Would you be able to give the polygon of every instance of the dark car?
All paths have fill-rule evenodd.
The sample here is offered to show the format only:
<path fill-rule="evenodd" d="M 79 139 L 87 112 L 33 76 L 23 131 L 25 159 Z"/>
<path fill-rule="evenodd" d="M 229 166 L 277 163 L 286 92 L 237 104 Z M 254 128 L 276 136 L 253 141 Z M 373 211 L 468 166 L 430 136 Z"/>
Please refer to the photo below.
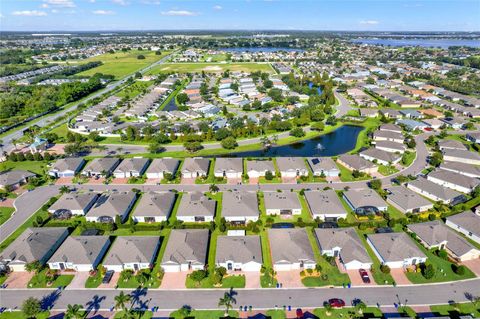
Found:
<path fill-rule="evenodd" d="M 276 223 L 272 224 L 272 228 L 293 228 L 296 226 L 292 223 L 282 222 L 278 223 Z"/>
<path fill-rule="evenodd" d="M 318 225 L 319 228 L 325 229 L 338 228 L 338 226 L 337 222 L 323 222 Z"/>
<path fill-rule="evenodd" d="M 379 227 L 375 229 L 375 233 L 393 233 L 393 229 L 389 227 Z"/>
<path fill-rule="evenodd" d="M 301 308 L 297 308 L 296 311 L 296 317 L 297 319 L 301 319 L 304 318 L 304 314 L 302 309 Z"/>
<path fill-rule="evenodd" d="M 345 306 L 345 302 L 341 299 L 337 298 L 331 298 L 333 299 L 329 299 L 327 303 L 333 308 L 341 308 Z"/>
<path fill-rule="evenodd" d="M 359 269 L 359 273 L 361 277 L 363 282 L 365 283 L 369 283 L 371 282 L 367 271 L 364 269 Z"/>
<path fill-rule="evenodd" d="M 105 274 L 102 280 L 102 284 L 108 284 L 111 280 L 113 276 L 114 272 L 113 270 L 108 270 Z"/>

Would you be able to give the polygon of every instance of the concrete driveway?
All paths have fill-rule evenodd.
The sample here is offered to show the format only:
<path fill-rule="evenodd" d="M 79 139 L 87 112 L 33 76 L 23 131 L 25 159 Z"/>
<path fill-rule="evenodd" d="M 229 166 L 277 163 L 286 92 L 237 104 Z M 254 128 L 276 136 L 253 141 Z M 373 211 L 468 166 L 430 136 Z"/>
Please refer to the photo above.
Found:
<path fill-rule="evenodd" d="M 72 183 L 73 178 L 71 177 L 60 177 L 62 178 L 58 178 L 55 182 L 55 185 L 71 185 Z"/>
<path fill-rule="evenodd" d="M 371 270 L 366 270 L 369 276 L 371 282 L 369 283 L 364 283 L 362 279 L 358 270 L 346 270 L 346 272 L 348 275 L 350 279 L 352 287 L 353 286 L 371 286 L 376 285 L 376 284 L 370 271 Z"/>
<path fill-rule="evenodd" d="M 297 178 L 295 177 L 281 177 L 281 180 L 283 184 L 297 184 Z"/>
<path fill-rule="evenodd" d="M 18 271 L 20 272 L 14 272 L 10 273 L 4 283 L 5 284 L 7 289 L 22 288 L 27 288 L 27 286 L 30 281 L 34 275 L 34 272 L 24 272 Z"/>
<path fill-rule="evenodd" d="M 466 266 L 468 268 L 478 277 L 480 277 L 480 259 L 473 259 L 475 260 L 471 260 L 462 262 L 462 264 Z"/>
<path fill-rule="evenodd" d="M 245 288 L 261 288 L 260 277 L 260 273 L 258 272 L 246 271 L 248 272 L 241 272 L 240 274 L 244 275 L 246 281 Z"/>
<path fill-rule="evenodd" d="M 302 283 L 300 274 L 301 270 L 292 270 L 290 271 L 278 271 L 277 274 L 277 279 L 278 283 L 282 284 L 282 288 L 293 288 L 304 287 L 303 283 Z"/>
<path fill-rule="evenodd" d="M 397 269 L 391 269 L 391 271 L 390 273 L 397 285 L 407 285 L 411 284 L 411 283 L 407 277 L 405 271 L 401 268 Z"/>
<path fill-rule="evenodd" d="M 89 277 L 89 272 L 82 271 L 84 272 L 76 272 L 72 281 L 66 288 L 67 289 L 85 288 L 85 284 L 87 280 Z"/>
<path fill-rule="evenodd" d="M 183 271 L 185 272 L 169 272 L 165 273 L 161 283 L 160 288 L 165 289 L 180 289 L 185 288 L 185 284 L 186 280 L 187 277 L 190 272 Z"/>

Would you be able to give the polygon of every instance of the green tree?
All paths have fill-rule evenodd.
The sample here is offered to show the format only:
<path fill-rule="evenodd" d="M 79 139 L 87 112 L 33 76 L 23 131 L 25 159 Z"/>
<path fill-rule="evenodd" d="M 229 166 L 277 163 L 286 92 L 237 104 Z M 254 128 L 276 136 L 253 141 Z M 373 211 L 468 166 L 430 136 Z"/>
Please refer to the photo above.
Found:
<path fill-rule="evenodd" d="M 22 311 L 27 318 L 35 318 L 41 311 L 41 304 L 39 300 L 33 297 L 28 297 L 22 304 Z"/>
<path fill-rule="evenodd" d="M 67 307 L 65 314 L 65 318 L 68 319 L 79 319 L 84 318 L 85 314 L 82 310 L 83 308 L 83 306 L 78 304 L 70 305 L 70 303 Z"/>
<path fill-rule="evenodd" d="M 300 138 L 305 136 L 305 133 L 303 129 L 299 127 L 295 128 L 290 131 L 290 135 L 294 137 Z"/>
<path fill-rule="evenodd" d="M 25 266 L 25 270 L 28 272 L 33 272 L 38 273 L 42 268 L 42 264 L 37 260 L 31 262 L 26 264 Z"/>
<path fill-rule="evenodd" d="M 131 300 L 131 296 L 126 294 L 122 291 L 121 290 L 120 294 L 114 297 L 115 304 L 114 307 L 117 310 L 127 311 L 127 305 Z"/>
<path fill-rule="evenodd" d="M 221 141 L 221 145 L 224 149 L 228 149 L 229 150 L 233 149 L 238 145 L 237 142 L 234 137 L 231 136 L 226 138 Z"/>
<path fill-rule="evenodd" d="M 205 270 L 195 270 L 197 271 L 193 271 L 190 275 L 190 278 L 194 281 L 199 285 L 204 278 L 206 278 L 207 274 Z"/>
<path fill-rule="evenodd" d="M 374 179 L 369 182 L 369 186 L 373 189 L 378 191 L 379 190 L 382 188 L 382 184 L 381 180 L 377 179 Z"/>
<path fill-rule="evenodd" d="M 223 298 L 220 298 L 218 305 L 219 307 L 224 306 L 225 308 L 225 317 L 229 316 L 228 315 L 229 310 L 231 309 L 233 304 L 237 304 L 236 303 L 235 295 L 237 294 L 231 287 L 230 291 L 224 293 L 224 294 Z"/>

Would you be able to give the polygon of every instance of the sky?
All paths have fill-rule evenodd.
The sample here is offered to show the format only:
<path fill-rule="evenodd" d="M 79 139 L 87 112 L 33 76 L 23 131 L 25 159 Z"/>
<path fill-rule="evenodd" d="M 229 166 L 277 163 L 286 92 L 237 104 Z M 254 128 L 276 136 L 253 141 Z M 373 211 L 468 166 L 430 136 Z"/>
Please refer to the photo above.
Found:
<path fill-rule="evenodd" d="M 480 31 L 480 0 L 215 0 L 53 0 L 0 0 L 0 30 L 7 31 L 81 31 L 126 30 L 307 30 L 391 31 Z"/>

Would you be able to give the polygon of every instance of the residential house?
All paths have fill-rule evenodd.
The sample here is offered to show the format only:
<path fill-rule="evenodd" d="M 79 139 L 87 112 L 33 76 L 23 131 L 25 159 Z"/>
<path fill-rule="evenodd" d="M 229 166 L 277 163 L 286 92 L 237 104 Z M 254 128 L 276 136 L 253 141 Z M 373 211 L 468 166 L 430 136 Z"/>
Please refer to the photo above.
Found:
<path fill-rule="evenodd" d="M 266 211 L 266 215 L 284 215 L 288 216 L 293 215 L 300 215 L 302 208 L 298 196 L 296 192 L 264 192 L 264 204 Z"/>
<path fill-rule="evenodd" d="M 306 159 L 312 171 L 314 176 L 335 177 L 340 175 L 340 171 L 333 160 L 329 157 L 311 157 Z"/>
<path fill-rule="evenodd" d="M 40 262 L 41 265 L 45 265 L 49 259 L 69 234 L 67 227 L 43 227 L 35 228 L 31 227 L 28 228 L 0 253 L 0 261 L 8 266 L 11 271 L 26 271 L 25 266 L 30 263 L 36 261 Z"/>
<path fill-rule="evenodd" d="M 404 153 L 407 147 L 403 144 L 389 141 L 377 141 L 374 146 L 375 146 L 375 149 L 388 152 L 391 153 Z"/>
<path fill-rule="evenodd" d="M 370 246 L 381 263 L 393 269 L 404 268 L 426 262 L 427 257 L 417 246 L 410 237 L 410 236 L 403 232 L 392 233 L 379 233 L 367 235 L 367 242 Z"/>
<path fill-rule="evenodd" d="M 73 193 L 67 193 L 62 195 L 53 205 L 49 207 L 48 212 L 53 214 L 56 212 L 68 212 L 74 215 L 85 215 L 95 203 L 99 195 L 98 193 L 89 192 L 83 193 L 71 192 Z"/>
<path fill-rule="evenodd" d="M 415 192 L 403 186 L 393 186 L 386 189 L 387 193 L 387 202 L 399 210 L 404 213 L 418 213 L 426 211 L 433 208 L 433 203 L 429 201 Z"/>
<path fill-rule="evenodd" d="M 402 133 L 391 131 L 378 130 L 373 133 L 373 140 L 376 141 L 389 141 L 399 143 L 403 143 L 404 141 L 404 137 Z"/>
<path fill-rule="evenodd" d="M 270 247 L 273 269 L 276 271 L 286 271 L 308 269 L 312 269 L 315 267 L 316 263 L 313 251 L 305 228 L 295 228 L 281 229 L 270 228 L 268 231 L 268 236 Z"/>
<path fill-rule="evenodd" d="M 95 203 L 94 205 L 86 216 L 86 220 L 90 222 L 94 222 L 111 223 L 115 222 L 116 216 L 119 216 L 121 223 L 125 222 L 129 213 L 135 202 L 137 194 L 132 191 L 126 191 L 124 192 L 114 192 L 101 195 Z"/>
<path fill-rule="evenodd" d="M 216 207 L 216 201 L 211 199 L 199 192 L 194 192 L 190 193 L 184 193 L 181 199 L 180 204 L 177 211 L 177 219 L 186 222 L 210 222 L 214 220 L 215 213 Z"/>
<path fill-rule="evenodd" d="M 190 179 L 194 179 L 200 177 L 204 177 L 208 176 L 209 169 L 210 165 L 210 160 L 205 158 L 186 158 L 182 166 L 181 172 L 183 178 Z"/>
<path fill-rule="evenodd" d="M 403 157 L 399 154 L 390 152 L 375 148 L 371 148 L 366 150 L 359 153 L 359 156 L 367 160 L 383 165 L 390 165 L 398 163 L 401 159 Z"/>
<path fill-rule="evenodd" d="M 223 192 L 222 209 L 221 215 L 224 217 L 227 222 L 235 224 L 244 225 L 250 222 L 254 222 L 258 220 L 260 214 L 257 196 L 256 192 L 236 191 L 227 191 Z"/>
<path fill-rule="evenodd" d="M 456 150 L 465 151 L 467 150 L 467 148 L 464 144 L 459 141 L 455 140 L 440 140 L 437 142 L 438 148 L 442 151 L 449 150 L 453 150 L 458 151 Z"/>
<path fill-rule="evenodd" d="M 461 193 L 449 188 L 444 187 L 427 179 L 419 176 L 416 180 L 410 181 L 406 184 L 407 188 L 408 188 L 434 201 L 439 201 L 446 204 L 450 204 L 457 203 L 463 201 L 465 197 Z"/>
<path fill-rule="evenodd" d="M 468 132 L 470 133 L 466 133 L 466 139 L 474 143 L 479 144 L 480 144 L 480 132 Z"/>
<path fill-rule="evenodd" d="M 480 250 L 476 248 L 460 235 L 451 229 L 442 222 L 438 220 L 423 223 L 411 224 L 407 226 L 408 230 L 415 234 L 417 239 L 428 249 L 435 249 L 446 250 L 449 255 L 454 259 L 461 262 L 480 258 Z"/>
<path fill-rule="evenodd" d="M 209 241 L 209 229 L 172 229 L 162 259 L 161 266 L 165 272 L 175 272 L 195 270 L 203 270 L 207 262 L 207 257 Z"/>
<path fill-rule="evenodd" d="M 160 238 L 156 236 L 117 236 L 106 256 L 103 262 L 103 266 L 108 270 L 120 272 L 124 270 L 131 270 L 136 271 L 153 268 L 154 264 L 160 245 Z"/>
<path fill-rule="evenodd" d="M 149 159 L 145 158 L 126 158 L 117 166 L 113 173 L 116 178 L 122 178 L 139 177 L 143 175 L 147 168 L 149 163 Z"/>
<path fill-rule="evenodd" d="M 18 187 L 27 183 L 30 178 L 37 176 L 33 173 L 28 171 L 22 170 L 9 170 L 0 173 L 0 189 L 7 190 L 13 190 L 18 188 Z"/>
<path fill-rule="evenodd" d="M 343 197 L 352 210 L 358 215 L 363 216 L 377 214 L 381 211 L 387 211 L 388 207 L 387 203 L 372 189 L 350 189 L 343 192 Z"/>
<path fill-rule="evenodd" d="M 356 171 L 368 174 L 372 174 L 378 171 L 378 167 L 371 162 L 366 160 L 358 155 L 344 154 L 337 158 L 337 163 L 343 166 L 347 169 L 351 171 Z"/>
<path fill-rule="evenodd" d="M 153 160 L 150 165 L 146 171 L 146 177 L 149 179 L 163 179 L 167 173 L 173 176 L 175 176 L 180 163 L 179 159 L 167 158 L 159 158 Z"/>
<path fill-rule="evenodd" d="M 176 199 L 176 194 L 173 192 L 156 192 L 151 191 L 143 193 L 141 197 L 138 204 L 132 214 L 132 218 L 137 222 L 146 222 L 146 223 L 167 221 L 173 209 Z"/>
<path fill-rule="evenodd" d="M 446 161 L 458 162 L 465 163 L 473 165 L 480 165 L 480 154 L 466 150 L 452 150 L 448 149 L 443 151 L 443 159 Z"/>
<path fill-rule="evenodd" d="M 79 173 L 81 169 L 85 162 L 84 158 L 63 158 L 57 160 L 50 168 L 48 172 L 49 175 L 57 178 L 70 177 L 74 177 L 78 173 Z"/>
<path fill-rule="evenodd" d="M 236 179 L 241 179 L 243 172 L 243 158 L 228 158 L 218 157 L 215 162 L 214 173 L 215 177 L 219 178 Z"/>
<path fill-rule="evenodd" d="M 394 124 L 388 123 L 380 126 L 378 130 L 381 131 L 388 131 L 396 133 L 402 134 L 402 128 L 399 126 Z"/>
<path fill-rule="evenodd" d="M 476 178 L 480 178 L 480 166 L 477 166 L 461 162 L 454 162 L 444 161 L 439 167 L 440 169 L 449 171 L 464 175 L 469 177 Z"/>
<path fill-rule="evenodd" d="M 459 232 L 466 236 L 468 238 L 474 241 L 480 245 L 480 216 L 476 214 L 469 211 L 465 211 L 465 212 L 447 217 L 446 220 L 446 225 Z"/>
<path fill-rule="evenodd" d="M 67 237 L 67 238 L 49 260 L 48 265 L 50 269 L 62 270 L 88 271 L 95 270 L 110 246 L 110 240 L 108 236 L 81 236 L 71 237 Z"/>
<path fill-rule="evenodd" d="M 215 262 L 218 267 L 223 267 L 230 271 L 260 272 L 263 262 L 260 236 L 256 235 L 251 235 L 247 236 L 217 236 L 217 244 Z"/>
<path fill-rule="evenodd" d="M 478 179 L 467 176 L 450 171 L 439 169 L 429 173 L 427 176 L 427 179 L 439 185 L 450 188 L 463 193 L 468 193 L 472 192 L 474 188 L 480 184 L 480 180 Z"/>
<path fill-rule="evenodd" d="M 323 191 L 305 191 L 304 195 L 308 206 L 311 213 L 314 219 L 318 218 L 324 221 L 336 221 L 340 218 L 347 218 L 347 212 L 343 206 L 337 194 L 334 190 L 325 190 Z"/>
<path fill-rule="evenodd" d="M 275 168 L 272 160 L 247 160 L 247 173 L 250 178 L 255 178 L 264 177 L 267 171 L 271 172 L 274 177 L 275 175 Z"/>
<path fill-rule="evenodd" d="M 324 229 L 317 228 L 314 230 L 320 249 L 320 254 L 332 257 L 338 257 L 340 262 L 345 268 L 347 270 L 366 269 L 370 269 L 372 265 L 372 261 L 369 256 L 359 236 L 353 227 L 346 228 Z"/>
<path fill-rule="evenodd" d="M 290 178 L 304 176 L 308 176 L 308 170 L 305 163 L 304 159 L 300 157 L 277 157 L 276 161 L 279 170 L 282 177 Z"/>
<path fill-rule="evenodd" d="M 104 157 L 102 158 L 96 158 L 89 162 L 86 166 L 82 172 L 82 175 L 89 177 L 101 177 L 99 176 L 107 177 L 111 175 L 116 167 L 119 165 L 121 159 L 109 157 Z"/>

